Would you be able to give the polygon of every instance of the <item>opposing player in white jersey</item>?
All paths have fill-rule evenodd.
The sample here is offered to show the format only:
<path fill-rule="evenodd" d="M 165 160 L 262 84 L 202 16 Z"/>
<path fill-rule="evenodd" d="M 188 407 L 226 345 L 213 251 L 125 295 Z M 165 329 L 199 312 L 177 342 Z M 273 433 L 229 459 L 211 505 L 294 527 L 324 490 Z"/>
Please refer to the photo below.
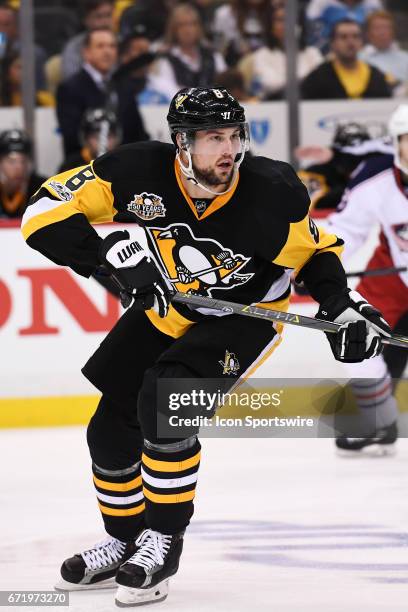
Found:
<path fill-rule="evenodd" d="M 401 105 L 392 115 L 389 124 L 389 130 L 394 146 L 394 155 L 381 155 L 365 162 L 354 174 L 337 211 L 329 219 L 330 229 L 345 240 L 345 259 L 351 256 L 366 240 L 374 225 L 379 224 L 381 228 L 379 243 L 367 266 L 368 270 L 383 268 L 402 268 L 400 272 L 382 276 L 364 276 L 356 289 L 364 298 L 381 311 L 393 330 L 403 333 L 408 331 L 408 105 Z M 398 409 L 393 393 L 392 378 L 395 382 L 402 376 L 406 363 L 405 351 L 392 347 L 383 355 L 359 364 L 347 364 L 348 375 L 353 378 L 352 387 L 362 417 L 364 434 L 360 439 L 343 436 L 337 440 L 337 446 L 344 451 L 358 451 L 370 447 L 387 454 L 392 453 L 397 436 L 396 424 Z"/>

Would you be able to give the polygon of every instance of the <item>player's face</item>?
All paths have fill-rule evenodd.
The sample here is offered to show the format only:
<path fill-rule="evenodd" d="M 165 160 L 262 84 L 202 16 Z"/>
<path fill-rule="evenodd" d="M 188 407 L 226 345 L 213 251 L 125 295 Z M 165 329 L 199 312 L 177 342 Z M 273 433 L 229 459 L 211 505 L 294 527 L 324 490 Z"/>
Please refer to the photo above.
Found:
<path fill-rule="evenodd" d="M 405 167 L 408 167 L 408 134 L 405 134 L 399 137 L 399 149 L 400 159 L 402 163 Z"/>
<path fill-rule="evenodd" d="M 199 181 L 210 186 L 219 186 L 229 184 L 233 176 L 234 166 L 234 162 L 237 155 L 241 153 L 242 148 L 241 133 L 239 128 L 236 127 L 197 131 L 195 138 L 192 156 L 193 168 L 196 176 Z"/>
<path fill-rule="evenodd" d="M 0 161 L 0 179 L 5 188 L 13 192 L 18 190 L 26 181 L 30 171 L 31 163 L 28 157 L 22 153 L 15 152 L 4 156 Z"/>

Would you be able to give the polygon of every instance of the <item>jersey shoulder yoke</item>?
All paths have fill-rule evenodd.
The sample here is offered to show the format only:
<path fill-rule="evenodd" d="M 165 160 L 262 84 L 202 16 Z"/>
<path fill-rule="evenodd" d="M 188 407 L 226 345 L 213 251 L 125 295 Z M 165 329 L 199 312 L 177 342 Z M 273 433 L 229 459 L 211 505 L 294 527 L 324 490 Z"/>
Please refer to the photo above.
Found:
<path fill-rule="evenodd" d="M 310 205 L 310 199 L 306 188 L 290 164 L 260 156 L 247 156 L 241 167 L 241 176 L 243 181 L 254 193 L 254 200 L 264 203 L 268 210 L 272 208 L 273 216 L 281 218 L 291 223 L 300 221 L 307 215 Z"/>
<path fill-rule="evenodd" d="M 95 172 L 97 176 L 106 181 L 111 182 L 131 176 L 135 178 L 142 178 L 158 176 L 162 175 L 164 169 L 168 168 L 172 169 L 175 156 L 175 150 L 174 145 L 155 141 L 147 141 L 123 145 L 112 151 L 105 154 L 94 161 L 93 166 Z"/>

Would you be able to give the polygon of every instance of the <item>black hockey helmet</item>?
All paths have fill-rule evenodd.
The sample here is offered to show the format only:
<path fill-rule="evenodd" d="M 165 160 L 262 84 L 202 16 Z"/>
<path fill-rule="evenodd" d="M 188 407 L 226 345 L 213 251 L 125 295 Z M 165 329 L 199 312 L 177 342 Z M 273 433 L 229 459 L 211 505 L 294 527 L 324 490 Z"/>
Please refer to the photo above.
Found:
<path fill-rule="evenodd" d="M 240 125 L 244 126 L 246 121 L 244 108 L 238 102 L 225 88 L 183 88 L 174 96 L 170 104 L 167 119 L 172 137 L 180 131 L 190 131 L 203 130 L 215 127 L 226 127 Z"/>
<path fill-rule="evenodd" d="M 84 141 L 86 137 L 92 134 L 99 133 L 102 123 L 107 122 L 109 127 L 109 131 L 114 133 L 120 135 L 120 130 L 117 117 L 114 112 L 101 108 L 96 108 L 92 109 L 88 109 L 84 114 L 81 120 L 79 132 L 81 140 Z"/>
<path fill-rule="evenodd" d="M 350 122 L 348 123 L 340 123 L 337 127 L 333 138 L 332 147 L 333 148 L 340 151 L 347 147 L 355 147 L 362 144 L 364 142 L 370 140 L 370 134 L 365 126 L 356 122 Z"/>
<path fill-rule="evenodd" d="M 11 153 L 15 152 L 24 154 L 31 158 L 32 154 L 32 142 L 28 135 L 23 130 L 17 129 L 9 129 L 11 130 L 6 130 L 0 133 L 0 158 Z"/>

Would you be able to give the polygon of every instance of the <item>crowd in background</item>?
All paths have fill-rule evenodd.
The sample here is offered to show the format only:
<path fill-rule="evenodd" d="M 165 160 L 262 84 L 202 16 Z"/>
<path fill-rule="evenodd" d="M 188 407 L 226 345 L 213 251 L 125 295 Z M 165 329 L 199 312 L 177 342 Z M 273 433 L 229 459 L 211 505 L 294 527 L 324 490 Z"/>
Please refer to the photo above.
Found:
<path fill-rule="evenodd" d="M 168 104 L 173 95 L 182 87 L 204 86 L 225 87 L 241 102 L 281 99 L 285 97 L 286 77 L 285 32 L 285 0 L 53 0 L 34 0 L 35 62 L 36 105 L 55 106 L 62 137 L 65 157 L 62 170 L 85 163 L 97 155 L 96 137 L 102 121 L 108 128 L 104 145 L 109 149 L 118 144 L 148 139 L 139 109 L 143 104 Z M 405 0 L 299 0 L 298 26 L 295 33 L 298 46 L 297 66 L 301 98 L 306 99 L 346 99 L 402 97 L 408 95 L 408 40 L 404 38 L 408 16 Z M 0 1 L 0 106 L 19 106 L 22 102 L 21 41 L 19 31 L 19 0 Z M 0 156 L 0 190 L 4 190 L 2 160 Z"/>

